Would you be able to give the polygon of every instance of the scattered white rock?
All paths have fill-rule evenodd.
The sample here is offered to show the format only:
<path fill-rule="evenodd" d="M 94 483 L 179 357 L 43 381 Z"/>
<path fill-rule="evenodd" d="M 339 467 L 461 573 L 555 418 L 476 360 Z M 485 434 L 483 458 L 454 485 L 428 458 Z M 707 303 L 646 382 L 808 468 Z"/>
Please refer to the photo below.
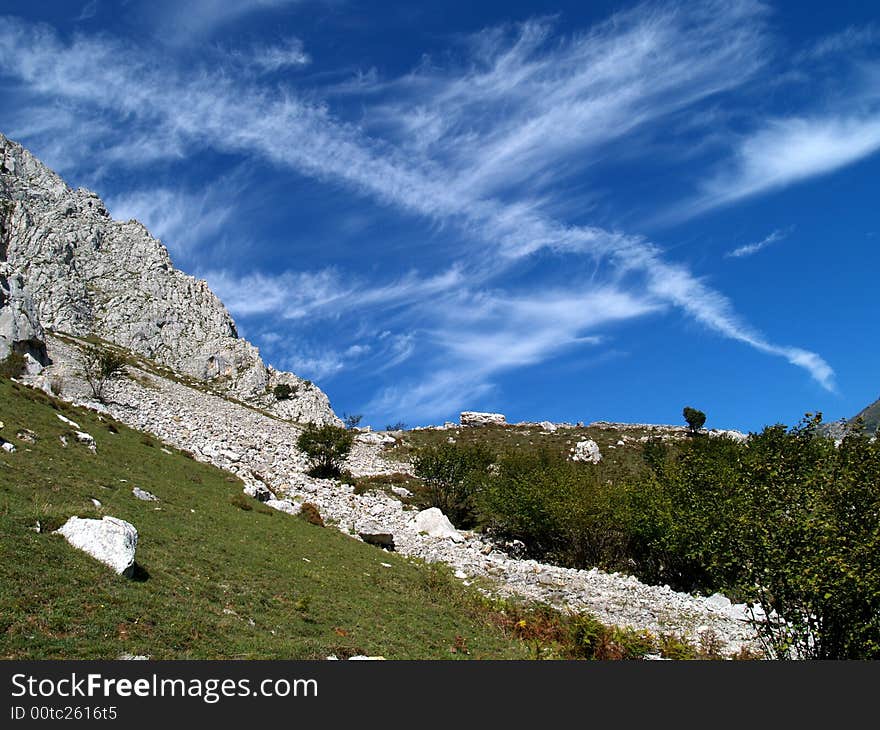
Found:
<path fill-rule="evenodd" d="M 77 430 L 80 430 L 80 425 L 61 414 L 56 414 L 57 418 L 66 424 Z"/>
<path fill-rule="evenodd" d="M 392 436 L 377 432 L 366 432 L 356 435 L 356 441 L 363 444 L 378 445 L 390 445 L 396 443 L 396 439 Z"/>
<path fill-rule="evenodd" d="M 0 446 L 2 450 L 8 453 L 13 453 L 16 451 L 16 447 L 12 443 L 4 441 Z"/>
<path fill-rule="evenodd" d="M 261 502 L 268 502 L 271 500 L 277 500 L 277 496 L 263 484 L 255 484 L 251 483 L 244 487 L 244 493 Z"/>
<path fill-rule="evenodd" d="M 270 499 L 264 503 L 269 507 L 288 514 L 293 515 L 299 514 L 300 506 L 288 500 Z"/>
<path fill-rule="evenodd" d="M 150 657 L 146 655 L 137 655 L 126 653 L 122 653 L 117 658 L 118 660 L 133 661 L 145 661 L 150 659 Z"/>
<path fill-rule="evenodd" d="M 96 443 L 94 438 L 89 434 L 85 432 L 79 431 L 75 431 L 75 437 L 78 442 L 82 443 L 88 447 L 93 453 L 96 453 Z"/>
<path fill-rule="evenodd" d="M 23 442 L 32 444 L 36 443 L 38 437 L 36 433 L 28 429 L 21 429 L 16 432 L 16 438 Z"/>
<path fill-rule="evenodd" d="M 551 422 L 547 421 L 539 422 L 539 426 L 543 431 L 552 433 L 557 431 L 558 429 L 557 425 Z"/>
<path fill-rule="evenodd" d="M 397 496 L 401 498 L 409 498 L 413 496 L 413 493 L 409 490 L 403 487 L 397 486 L 393 486 L 390 491 Z"/>
<path fill-rule="evenodd" d="M 423 532 L 434 538 L 443 539 L 447 538 L 457 543 L 464 541 L 464 537 L 457 531 L 449 520 L 438 507 L 432 507 L 418 513 L 413 520 L 415 527 L 419 532 Z"/>
<path fill-rule="evenodd" d="M 591 439 L 587 439 L 579 442 L 573 447 L 571 460 L 575 461 L 597 464 L 602 458 L 598 445 Z"/>
<path fill-rule="evenodd" d="M 499 413 L 474 412 L 466 411 L 460 413 L 460 425 L 469 427 L 491 425 L 507 425 L 506 416 Z"/>
<path fill-rule="evenodd" d="M 129 576 L 133 573 L 138 536 L 136 528 L 126 521 L 108 515 L 100 519 L 85 519 L 74 516 L 55 532 L 61 534 L 72 545 L 82 550 L 113 569 L 118 574 Z"/>
<path fill-rule="evenodd" d="M 90 500 L 96 508 L 100 508 L 103 506 L 102 505 L 101 501 L 95 498 L 90 498 Z"/>
<path fill-rule="evenodd" d="M 349 661 L 382 661 L 387 659 L 383 656 L 372 656 L 360 655 L 356 655 L 349 658 Z"/>
<path fill-rule="evenodd" d="M 134 487 L 132 490 L 132 494 L 138 499 L 144 501 L 159 501 L 158 497 L 149 492 L 138 487 Z"/>
<path fill-rule="evenodd" d="M 359 537 L 366 543 L 390 550 L 394 550 L 395 548 L 393 533 L 372 523 L 360 523 L 355 529 Z"/>

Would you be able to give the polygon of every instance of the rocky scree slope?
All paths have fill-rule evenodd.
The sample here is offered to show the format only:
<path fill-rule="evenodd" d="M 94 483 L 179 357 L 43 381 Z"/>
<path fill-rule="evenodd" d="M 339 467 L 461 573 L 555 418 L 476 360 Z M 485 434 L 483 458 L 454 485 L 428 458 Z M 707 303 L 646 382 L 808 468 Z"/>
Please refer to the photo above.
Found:
<path fill-rule="evenodd" d="M 87 388 L 73 376 L 65 378 L 64 397 L 97 409 L 107 409 L 114 418 L 140 430 L 150 432 L 172 446 L 190 451 L 198 460 L 208 462 L 238 475 L 245 484 L 245 491 L 283 512 L 296 513 L 303 502 L 315 503 L 324 519 L 345 533 L 365 541 L 376 535 L 391 535 L 396 552 L 434 562 L 443 562 L 455 568 L 458 579 L 483 587 L 489 593 L 523 597 L 579 612 L 589 612 L 605 623 L 664 633 L 681 634 L 695 641 L 710 629 L 730 654 L 756 642 L 744 606 L 736 606 L 720 595 L 706 598 L 676 592 L 667 587 L 645 585 L 633 577 L 594 570 L 568 569 L 513 557 L 478 533 L 450 530 L 429 534 L 415 511 L 392 494 L 379 491 L 356 494 L 351 485 L 308 476 L 306 459 L 294 446 L 303 427 L 131 365 L 127 376 L 111 384 L 106 406 L 87 402 Z M 408 464 L 386 459 L 382 448 L 394 436 L 370 432 L 359 434 L 346 466 L 356 476 L 411 471 Z M 76 359 L 77 344 L 48 336 L 50 347 L 57 359 L 45 372 L 62 371 Z M 43 375 L 28 380 L 48 388 Z"/>
<path fill-rule="evenodd" d="M 13 349 L 25 355 L 32 374 L 50 361 L 53 355 L 44 348 L 44 329 L 81 336 L 94 335 L 198 379 L 212 382 L 212 386 L 291 420 L 339 423 L 324 393 L 291 373 L 279 372 L 264 364 L 256 347 L 238 336 L 233 319 L 205 282 L 175 270 L 166 248 L 138 221 L 113 221 L 99 196 L 85 189 L 71 190 L 60 177 L 21 146 L 0 134 L 0 359 Z M 279 401 L 271 394 L 275 384 L 292 385 L 294 397 Z"/>

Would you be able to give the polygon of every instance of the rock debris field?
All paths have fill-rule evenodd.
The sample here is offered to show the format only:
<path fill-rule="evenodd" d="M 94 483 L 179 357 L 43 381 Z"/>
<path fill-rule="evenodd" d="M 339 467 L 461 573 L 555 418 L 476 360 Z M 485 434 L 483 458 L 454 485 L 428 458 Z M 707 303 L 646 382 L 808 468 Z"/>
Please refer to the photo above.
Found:
<path fill-rule="evenodd" d="M 294 447 L 302 426 L 275 418 L 240 404 L 129 366 L 129 377 L 113 382 L 107 406 L 87 402 L 85 386 L 70 376 L 76 355 L 74 347 L 49 335 L 55 364 L 30 382 L 46 388 L 53 371 L 65 372 L 65 397 L 109 414 L 123 423 L 155 435 L 159 439 L 242 478 L 246 491 L 282 511 L 295 514 L 303 502 L 315 503 L 324 519 L 355 538 L 388 546 L 390 534 L 394 549 L 401 554 L 450 565 L 466 585 L 478 579 L 481 590 L 540 601 L 565 609 L 590 612 L 603 622 L 661 633 L 676 633 L 697 641 L 704 632 L 712 632 L 730 654 L 756 642 L 744 605 L 733 605 L 723 596 L 702 597 L 676 592 L 665 586 L 649 586 L 631 576 L 559 567 L 513 557 L 476 533 L 453 530 L 443 516 L 421 514 L 383 491 L 356 495 L 351 486 L 308 476 L 306 458 Z M 374 432 L 358 435 L 347 465 L 355 477 L 406 471 L 407 465 L 384 458 L 381 446 L 391 438 Z M 378 534 L 383 540 L 369 539 Z"/>

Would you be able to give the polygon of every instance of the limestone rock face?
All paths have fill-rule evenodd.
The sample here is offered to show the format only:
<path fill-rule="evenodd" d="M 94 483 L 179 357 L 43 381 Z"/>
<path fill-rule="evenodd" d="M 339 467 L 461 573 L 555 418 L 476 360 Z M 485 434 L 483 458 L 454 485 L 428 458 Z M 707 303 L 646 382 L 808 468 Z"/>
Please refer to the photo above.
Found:
<path fill-rule="evenodd" d="M 39 365 L 45 365 L 48 361 L 43 333 L 31 294 L 22 276 L 12 268 L 8 262 L 0 260 L 0 360 L 5 359 L 13 350 L 27 357 L 29 369 L 31 360 Z M 3 237 L 3 223 L 0 219 L 0 237 Z M 4 243 L 0 241 L 0 257 Z"/>
<path fill-rule="evenodd" d="M 113 569 L 116 573 L 129 576 L 133 573 L 138 536 L 137 530 L 132 524 L 117 518 L 106 516 L 102 520 L 81 518 L 73 516 L 56 532 L 64 537 L 73 546 L 82 550 Z"/>
<path fill-rule="evenodd" d="M 494 413 L 472 412 L 466 411 L 460 413 L 460 426 L 467 426 L 503 425 L 507 424 L 505 415 L 498 413 Z"/>
<path fill-rule="evenodd" d="M 305 421 L 340 423 L 323 392 L 294 375 L 266 368 L 256 347 L 238 336 L 233 319 L 205 282 L 176 270 L 164 245 L 138 221 L 113 221 L 99 196 L 85 189 L 74 190 L 26 150 L 0 134 L 0 260 L 5 268 L 0 271 L 0 353 L 16 344 L 24 350 L 41 341 L 41 328 L 82 336 L 93 334 L 219 388 L 231 396 L 263 407 L 282 417 Z M 298 386 L 296 397 L 276 403 L 270 387 L 282 381 Z"/>

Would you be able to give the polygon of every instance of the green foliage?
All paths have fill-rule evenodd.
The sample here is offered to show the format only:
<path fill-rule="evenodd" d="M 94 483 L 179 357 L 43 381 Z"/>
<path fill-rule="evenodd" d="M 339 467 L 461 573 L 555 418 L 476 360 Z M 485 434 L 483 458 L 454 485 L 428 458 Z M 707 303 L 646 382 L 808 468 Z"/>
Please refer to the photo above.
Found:
<path fill-rule="evenodd" d="M 427 448 L 416 454 L 413 459 L 414 473 L 423 480 L 424 486 L 418 491 L 422 507 L 438 507 L 456 526 L 466 528 L 474 525 L 476 517 L 476 498 L 488 478 L 488 469 L 494 460 L 494 454 L 485 447 L 478 444 L 466 446 L 445 443 L 438 446 Z"/>
<path fill-rule="evenodd" d="M 26 364 L 24 356 L 15 350 L 11 350 L 7 357 L 0 362 L 0 377 L 7 378 L 17 378 L 22 375 L 25 370 Z"/>
<path fill-rule="evenodd" d="M 105 403 L 107 385 L 113 380 L 123 375 L 125 371 L 126 359 L 122 354 L 112 349 L 95 345 L 86 345 L 80 352 L 79 369 L 80 375 L 84 378 L 96 400 Z"/>
<path fill-rule="evenodd" d="M 838 447 L 821 433 L 819 417 L 810 417 L 792 430 L 780 425 L 769 427 L 744 443 L 724 438 L 692 438 L 675 443 L 645 442 L 639 462 L 584 464 L 570 462 L 559 450 L 519 447 L 503 451 L 490 471 L 472 484 L 458 476 L 440 483 L 466 486 L 463 493 L 474 511 L 473 520 L 498 538 L 522 540 L 531 556 L 575 567 L 597 567 L 631 573 L 650 583 L 669 584 L 677 590 L 724 593 L 736 601 L 760 603 L 771 618 L 755 620 L 767 656 L 814 658 L 880 658 L 880 444 L 854 425 Z M 448 455 L 426 463 L 448 466 L 463 445 L 445 450 L 439 444 L 423 453 Z M 718 650 L 709 643 L 697 651 L 708 658 Z M 422 465 L 423 480 L 432 473 Z M 666 652 L 679 653 L 671 643 Z"/>
<path fill-rule="evenodd" d="M 273 390 L 273 394 L 277 401 L 282 401 L 287 400 L 293 397 L 296 392 L 296 388 L 286 383 L 280 383 L 275 386 Z"/>
<path fill-rule="evenodd" d="M 343 463 L 350 452 L 354 442 L 354 434 L 345 428 L 327 424 L 319 426 L 310 423 L 300 435 L 297 441 L 297 446 L 308 458 L 311 466 L 310 475 L 325 478 L 335 478 L 340 476 Z"/>
<path fill-rule="evenodd" d="M 499 458 L 495 472 L 479 496 L 480 520 L 491 533 L 506 539 L 523 541 L 530 555 L 570 565 L 613 565 L 624 556 L 625 532 L 616 523 L 625 519 L 622 507 L 623 492 L 608 483 L 603 470 L 592 465 L 573 462 L 549 450 L 534 453 L 506 453 Z"/>
<path fill-rule="evenodd" d="M 349 429 L 353 429 L 357 427 L 360 423 L 362 419 L 362 414 L 344 414 L 343 419 L 345 426 Z"/>
<path fill-rule="evenodd" d="M 683 410 L 683 416 L 686 422 L 693 433 L 697 432 L 704 426 L 706 419 L 706 415 L 701 411 L 686 405 Z"/>

